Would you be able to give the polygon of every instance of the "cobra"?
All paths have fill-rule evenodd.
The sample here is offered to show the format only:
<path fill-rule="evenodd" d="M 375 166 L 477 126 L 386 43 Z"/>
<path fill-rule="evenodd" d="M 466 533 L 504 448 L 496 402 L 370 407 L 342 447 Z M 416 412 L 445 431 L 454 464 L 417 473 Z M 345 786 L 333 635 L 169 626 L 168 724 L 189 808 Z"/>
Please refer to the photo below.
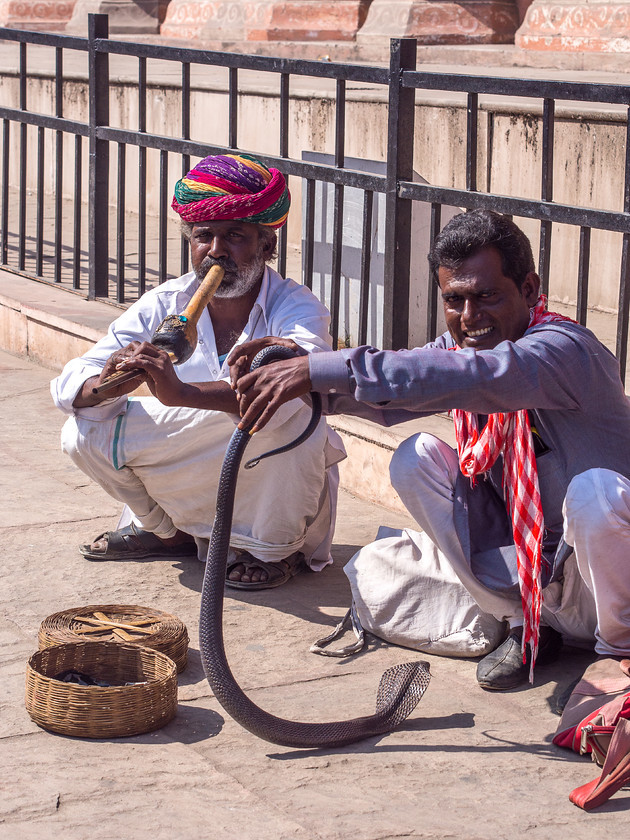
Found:
<path fill-rule="evenodd" d="M 226 712 L 245 728 L 260 738 L 283 746 L 304 748 L 340 746 L 389 732 L 405 720 L 419 702 L 430 680 L 429 663 L 418 661 L 397 665 L 384 672 L 378 687 L 375 714 L 347 720 L 318 723 L 299 722 L 280 718 L 258 707 L 242 690 L 232 674 L 225 654 L 223 636 L 223 595 L 238 470 L 250 436 L 248 431 L 236 428 L 227 447 L 219 481 L 215 519 L 202 588 L 200 619 L 200 650 L 205 673 L 213 693 Z M 291 443 L 267 453 L 244 466 L 250 467 L 263 458 L 278 454 L 299 445 L 312 433 L 321 416 L 321 396 L 312 393 L 313 410 L 310 422 L 302 434 Z M 274 345 L 266 348 L 256 355 L 251 366 L 252 370 L 264 364 L 294 356 L 289 348 Z"/>

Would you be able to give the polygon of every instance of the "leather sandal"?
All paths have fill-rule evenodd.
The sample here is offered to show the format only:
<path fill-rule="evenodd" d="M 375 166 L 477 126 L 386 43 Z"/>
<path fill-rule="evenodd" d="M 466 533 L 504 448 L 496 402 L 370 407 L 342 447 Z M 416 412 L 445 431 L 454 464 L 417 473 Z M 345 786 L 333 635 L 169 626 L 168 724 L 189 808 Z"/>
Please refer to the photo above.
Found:
<path fill-rule="evenodd" d="M 95 539 L 92 544 L 81 545 L 79 549 L 84 558 L 91 561 L 131 561 L 143 559 L 150 557 L 179 557 L 197 555 L 197 547 L 195 542 L 187 542 L 171 546 L 167 545 L 153 533 L 136 527 L 134 523 L 118 530 L 104 532 Z M 93 544 L 101 540 L 107 540 L 106 547 L 102 550 L 94 549 Z"/>
<path fill-rule="evenodd" d="M 248 552 L 243 552 L 227 565 L 225 585 L 230 588 L 250 590 L 260 590 L 273 588 L 283 585 L 305 568 L 304 555 L 298 551 L 286 558 L 278 561 L 269 562 L 261 561 Z M 267 581 L 236 581 L 228 579 L 230 573 L 238 565 L 243 565 L 247 574 L 255 570 L 264 570 L 267 574 Z"/>

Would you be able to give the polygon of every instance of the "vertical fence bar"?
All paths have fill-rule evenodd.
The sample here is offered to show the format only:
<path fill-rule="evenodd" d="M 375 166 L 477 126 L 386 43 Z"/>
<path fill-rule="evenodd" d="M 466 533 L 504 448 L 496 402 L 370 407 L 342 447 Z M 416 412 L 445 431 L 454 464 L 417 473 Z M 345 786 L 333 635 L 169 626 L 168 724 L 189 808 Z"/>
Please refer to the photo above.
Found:
<path fill-rule="evenodd" d="M 370 285 L 370 268 L 372 252 L 372 241 L 373 192 L 367 190 L 364 195 L 362 230 L 362 238 L 360 280 L 358 344 L 363 345 L 367 343 L 367 329 L 369 309 Z"/>
<path fill-rule="evenodd" d="M 19 220 L 18 237 L 18 269 L 24 272 L 25 266 L 26 242 L 26 202 L 27 150 L 27 123 L 21 122 L 20 128 L 19 201 L 18 216 Z M 19 72 L 20 76 L 19 85 L 20 109 L 26 112 L 27 108 L 27 44 L 21 41 L 20 48 Z"/>
<path fill-rule="evenodd" d="M 541 200 L 546 201 L 553 201 L 553 169 L 555 100 L 545 97 L 543 105 L 542 160 Z M 539 272 L 542 282 L 541 292 L 548 294 L 552 227 L 551 221 L 543 220 L 540 227 Z"/>
<path fill-rule="evenodd" d="M 191 70 L 189 63 L 182 63 L 182 70 L 182 138 L 185 139 L 190 139 L 190 98 L 191 92 L 190 88 Z M 182 275 L 188 272 L 189 268 L 189 244 L 180 236 L 180 272 Z M 184 154 L 182 157 L 182 176 L 186 175 L 190 168 L 190 155 Z"/>
<path fill-rule="evenodd" d="M 63 220 L 63 131 L 55 131 L 55 185 L 54 208 L 54 281 L 59 284 L 62 279 L 62 256 Z M 63 48 L 55 48 L 55 111 L 57 117 L 63 117 Z"/>
<path fill-rule="evenodd" d="M 402 87 L 402 78 L 405 70 L 415 70 L 417 43 L 415 39 L 392 39 L 390 46 L 390 64 L 388 117 L 386 211 L 384 269 L 384 303 L 383 344 L 386 349 L 399 349 L 407 346 L 409 334 L 409 276 L 410 270 L 412 202 L 400 199 L 398 195 L 398 183 L 402 180 L 413 180 L 413 150 L 415 89 Z"/>
<path fill-rule="evenodd" d="M 628 319 L 630 299 L 629 300 L 630 276 L 630 234 L 624 233 L 623 237 L 620 284 L 620 297 L 617 333 L 616 354 L 619 361 L 622 380 L 625 380 L 627 360 L 628 330 Z"/>
<path fill-rule="evenodd" d="M 109 142 L 98 138 L 97 131 L 99 126 L 109 126 L 109 67 L 108 54 L 97 51 L 95 40 L 108 38 L 108 16 L 100 15 L 88 15 L 89 87 L 89 174 L 88 241 L 88 268 L 89 280 L 88 299 L 93 299 L 98 296 L 108 297 L 109 251 L 108 233 L 109 227 L 108 211 L 109 207 Z"/>
<path fill-rule="evenodd" d="M 344 188 L 343 184 L 334 184 L 334 191 L 333 205 L 332 252 L 331 285 L 330 296 L 331 332 L 333 344 L 333 349 L 337 349 L 340 335 L 340 304 L 342 249 L 343 245 L 343 220 Z"/>
<path fill-rule="evenodd" d="M 138 146 L 138 165 L 139 169 L 138 176 L 138 295 L 141 296 L 146 291 L 146 241 L 147 169 L 146 165 L 147 151 L 146 147 Z M 138 106 L 139 110 L 138 117 L 138 133 L 145 133 L 147 122 L 147 65 L 146 58 L 140 57 L 138 68 Z"/>
<path fill-rule="evenodd" d="M 40 126 L 38 130 L 37 159 L 37 176 L 36 199 L 36 233 L 35 242 L 36 264 L 35 272 L 38 277 L 42 277 L 43 273 L 43 253 L 44 231 L 44 201 L 45 197 L 44 190 L 44 128 Z"/>
<path fill-rule="evenodd" d="M 116 233 L 117 253 L 117 269 L 116 288 L 117 302 L 121 303 L 125 303 L 125 194 L 126 172 L 126 146 L 122 143 L 118 143 L 117 174 L 117 229 Z"/>
<path fill-rule="evenodd" d="M 280 78 L 280 147 L 279 152 L 281 157 L 287 158 L 289 151 L 289 112 L 290 90 L 290 77 L 288 73 L 281 73 Z M 286 226 L 282 227 L 279 232 L 278 239 L 278 271 L 281 276 L 285 276 L 287 269 L 287 239 Z"/>
<path fill-rule="evenodd" d="M 306 236 L 305 245 L 303 249 L 303 282 L 306 287 L 312 290 L 313 286 L 314 246 L 315 194 L 315 181 L 309 178 L 306 183 L 305 216 L 305 232 Z"/>
<path fill-rule="evenodd" d="M 428 277 L 427 302 L 426 341 L 431 341 L 435 339 L 437 334 L 437 316 L 439 297 L 439 292 L 437 272 L 430 266 Z M 435 240 L 441 229 L 441 215 L 442 205 L 435 203 L 431 203 L 430 228 L 430 239 L 429 248 L 432 250 Z"/>
<path fill-rule="evenodd" d="M 340 337 L 340 306 L 343 235 L 344 184 L 334 184 L 332 261 L 331 276 L 330 310 L 331 316 L 331 332 L 333 343 L 333 349 L 337 349 Z M 345 106 L 346 84 L 344 79 L 337 79 L 336 86 L 336 114 L 335 137 L 335 168 L 341 168 L 345 167 Z M 345 343 L 345 335 L 342 342 Z"/>
<path fill-rule="evenodd" d="M 160 185 L 159 212 L 159 219 L 158 268 L 159 274 L 158 283 L 164 283 L 168 276 L 167 265 L 167 215 L 166 211 L 168 198 L 168 152 L 164 150 L 160 150 L 160 168 L 159 181 Z"/>
<path fill-rule="evenodd" d="M 626 381 L 625 376 L 627 361 L 630 300 L 630 233 L 624 233 L 623 238 L 617 327 L 616 354 L 620 365 L 622 380 Z M 630 107 L 627 112 L 626 133 L 626 150 L 624 196 L 624 212 L 630 213 Z"/>
<path fill-rule="evenodd" d="M 230 148 L 234 150 L 238 148 L 238 68 L 229 68 L 228 107 L 228 144 Z"/>
<path fill-rule="evenodd" d="M 478 141 L 478 92 L 469 92 L 467 99 L 467 132 L 466 155 L 466 189 L 469 191 L 477 191 L 477 163 Z"/>
<path fill-rule="evenodd" d="M 75 134 L 74 174 L 75 194 L 73 210 L 73 288 L 77 290 L 81 288 L 80 276 L 81 272 L 81 246 L 82 224 L 82 137 Z"/>
<path fill-rule="evenodd" d="M 492 176 L 493 172 L 492 168 L 493 164 L 494 146 L 494 114 L 488 110 L 487 114 L 486 125 L 487 136 L 486 145 L 486 179 L 485 191 L 489 193 L 492 192 Z"/>
<path fill-rule="evenodd" d="M 579 323 L 586 326 L 587 316 L 588 288 L 590 257 L 591 229 L 583 226 L 580 230 L 578 269 L 577 303 L 576 312 L 576 317 Z"/>
<path fill-rule="evenodd" d="M 3 265 L 8 264 L 8 240 L 9 218 L 9 163 L 10 141 L 10 123 L 8 119 L 3 119 L 3 126 L 2 167 L 2 187 L 1 210 L 0 253 L 0 260 Z"/>

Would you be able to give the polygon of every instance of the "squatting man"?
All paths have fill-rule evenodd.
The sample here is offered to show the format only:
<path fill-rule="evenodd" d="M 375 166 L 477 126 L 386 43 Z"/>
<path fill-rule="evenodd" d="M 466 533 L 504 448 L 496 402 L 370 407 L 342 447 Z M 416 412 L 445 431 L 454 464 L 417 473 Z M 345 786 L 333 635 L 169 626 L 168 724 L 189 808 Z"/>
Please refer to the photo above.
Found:
<path fill-rule="evenodd" d="M 462 594 L 470 593 L 482 614 L 508 628 L 477 666 L 477 680 L 484 689 L 507 690 L 526 682 L 535 663 L 550 663 L 559 656 L 562 637 L 592 644 L 602 657 L 630 656 L 630 409 L 615 358 L 587 328 L 547 310 L 527 237 L 509 218 L 484 210 L 455 216 L 437 238 L 429 260 L 437 272 L 448 332 L 424 347 L 394 352 L 366 347 L 302 356 L 247 373 L 247 364 L 260 342 L 243 345 L 231 353 L 231 376 L 238 395 L 243 427 L 255 420 L 261 430 L 287 402 L 315 390 L 323 395 L 326 413 L 356 414 L 387 425 L 438 412 L 453 412 L 458 451 L 432 435 L 420 434 L 402 443 L 391 462 L 392 483 L 422 530 L 433 541 L 436 568 L 419 567 L 428 587 L 447 562 L 458 577 Z M 447 612 L 453 599 L 434 608 Z"/>
<path fill-rule="evenodd" d="M 239 414 L 236 396 L 230 385 L 226 358 L 236 344 L 277 334 L 307 353 L 330 350 L 329 313 L 308 289 L 282 277 L 266 263 L 275 257 L 276 231 L 286 221 L 291 199 L 283 174 L 246 155 L 216 155 L 204 159 L 176 184 L 172 208 L 181 216 L 183 233 L 190 243 L 192 271 L 150 290 L 113 322 L 106 336 L 84 355 L 69 362 L 50 388 L 56 405 L 70 416 L 62 431 L 62 448 L 81 470 L 127 507 L 117 530 L 105 532 L 80 549 L 87 559 L 100 561 L 205 555 L 212 527 L 220 467 Z M 241 473 L 235 508 L 226 584 L 241 588 L 266 588 L 280 585 L 306 566 L 318 571 L 330 562 L 330 548 L 334 529 L 338 480 L 336 463 L 345 456 L 339 437 L 322 421 L 304 446 L 262 462 L 255 470 Z M 167 354 L 150 343 L 153 332 L 167 315 L 182 313 L 212 264 L 219 264 L 226 270 L 220 286 L 198 322 L 198 344 L 191 358 L 175 370 Z M 250 446 L 253 456 L 293 440 L 309 422 L 310 409 L 299 399 L 286 404 Z M 137 379 L 95 396 L 91 390 L 116 370 L 140 370 L 153 396 L 128 396 L 138 385 Z"/>

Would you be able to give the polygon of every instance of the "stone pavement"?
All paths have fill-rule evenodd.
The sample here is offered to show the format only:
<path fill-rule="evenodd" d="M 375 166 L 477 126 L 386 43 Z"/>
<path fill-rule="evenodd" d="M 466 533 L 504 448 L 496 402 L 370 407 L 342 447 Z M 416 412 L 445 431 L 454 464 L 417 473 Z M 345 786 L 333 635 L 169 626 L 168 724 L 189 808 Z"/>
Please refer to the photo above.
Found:
<path fill-rule="evenodd" d="M 552 711 L 555 699 L 590 661 L 590 654 L 567 648 L 561 666 L 538 669 L 535 687 L 504 694 L 483 693 L 475 684 L 475 662 L 428 657 L 373 641 L 366 653 L 347 661 L 314 657 L 307 648 L 345 613 L 350 593 L 341 568 L 357 547 L 373 539 L 379 523 L 399 527 L 410 524 L 406 518 L 343 494 L 334 548 L 335 566 L 318 575 L 303 574 L 283 588 L 259 593 L 228 592 L 225 614 L 228 655 L 238 680 L 254 701 L 280 716 L 315 721 L 371 714 L 380 673 L 390 665 L 411 659 L 430 658 L 433 679 L 423 700 L 399 731 L 343 748 L 327 750 L 293 750 L 265 743 L 244 730 L 223 712 L 204 679 L 198 651 L 198 614 L 203 565 L 190 559 L 101 564 L 83 561 L 76 545 L 116 523 L 117 506 L 60 455 L 58 437 L 63 418 L 52 405 L 48 392 L 49 370 L 0 351 L 0 471 L 4 490 L 0 526 L 3 550 L 0 675 L 0 840 L 57 837 L 72 840 L 231 838 L 330 840 L 392 840 L 405 837 L 511 840 L 526 831 L 529 840 L 606 838 L 627 829 L 630 792 L 620 792 L 596 813 L 586 814 L 568 802 L 569 790 L 597 775 L 593 764 L 549 744 L 558 720 Z M 28 657 L 36 650 L 38 625 L 49 613 L 95 602 L 143 604 L 171 612 L 186 622 L 191 638 L 189 666 L 179 679 L 179 711 L 174 721 L 155 733 L 128 738 L 94 741 L 55 735 L 36 727 L 24 709 L 24 672 Z"/>

